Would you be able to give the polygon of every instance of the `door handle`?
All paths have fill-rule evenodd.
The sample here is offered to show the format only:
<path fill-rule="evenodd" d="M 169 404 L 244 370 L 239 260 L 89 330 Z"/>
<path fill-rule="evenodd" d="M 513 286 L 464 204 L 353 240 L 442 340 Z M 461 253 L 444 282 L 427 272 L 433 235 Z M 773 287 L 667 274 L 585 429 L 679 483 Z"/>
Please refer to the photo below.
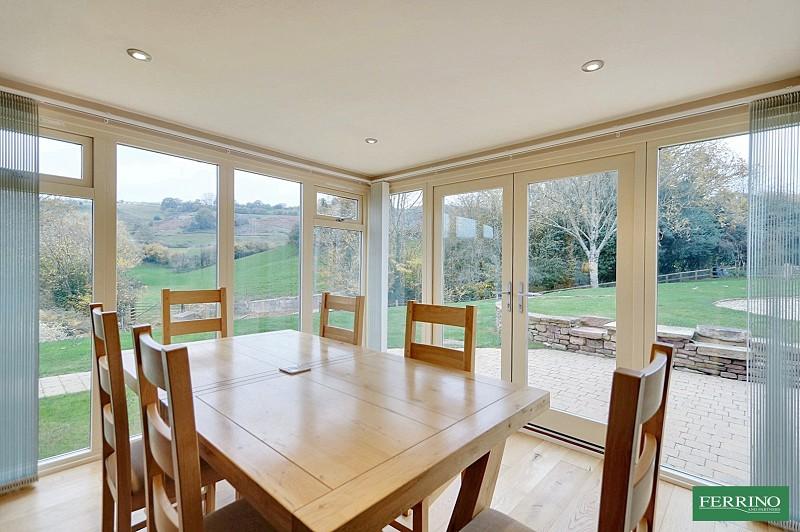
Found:
<path fill-rule="evenodd" d="M 521 280 L 519 284 L 518 301 L 518 308 L 520 313 L 524 313 L 524 299 L 527 295 L 525 288 L 525 283 Z"/>
<path fill-rule="evenodd" d="M 513 307 L 513 282 L 509 281 L 507 291 L 501 292 L 501 296 L 504 295 L 508 295 L 508 299 L 506 307 L 507 311 L 511 312 Z"/>

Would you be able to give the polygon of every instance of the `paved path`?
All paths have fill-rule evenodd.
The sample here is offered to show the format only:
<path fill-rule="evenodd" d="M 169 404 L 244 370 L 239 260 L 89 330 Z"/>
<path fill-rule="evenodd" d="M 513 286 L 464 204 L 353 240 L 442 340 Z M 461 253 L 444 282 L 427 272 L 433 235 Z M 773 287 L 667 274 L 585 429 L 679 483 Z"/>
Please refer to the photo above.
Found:
<path fill-rule="evenodd" d="M 675 370 L 671 384 L 664 449 L 664 463 L 681 471 L 726 484 L 747 484 L 749 479 L 749 401 L 748 386 L 745 382 Z M 533 349 L 529 356 L 529 384 L 550 391 L 553 408 L 602 422 L 606 421 L 615 360 L 601 357 L 547 349 Z M 90 372 L 41 378 L 39 382 L 39 398 L 90 390 Z M 479 373 L 500 378 L 499 349 L 479 348 L 476 357 L 476 368 Z M 403 353 L 398 348 L 390 352 Z"/>
<path fill-rule="evenodd" d="M 50 397 L 89 390 L 91 383 L 91 372 L 82 372 L 55 376 L 39 378 L 39 398 Z"/>

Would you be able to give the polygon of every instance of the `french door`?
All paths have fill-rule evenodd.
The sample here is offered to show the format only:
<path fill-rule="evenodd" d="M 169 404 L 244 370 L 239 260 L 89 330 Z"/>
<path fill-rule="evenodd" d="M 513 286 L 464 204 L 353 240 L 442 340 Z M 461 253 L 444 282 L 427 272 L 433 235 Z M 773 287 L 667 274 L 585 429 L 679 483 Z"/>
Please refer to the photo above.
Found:
<path fill-rule="evenodd" d="M 634 154 L 625 154 L 554 166 L 514 174 L 434 187 L 434 303 L 452 305 L 473 304 L 479 308 L 476 372 L 551 391 L 551 408 L 534 423 L 547 430 L 601 446 L 604 442 L 612 373 L 617 366 L 642 367 L 642 327 L 636 325 L 636 315 L 642 315 L 642 291 L 635 288 L 642 281 L 644 256 L 640 250 L 645 221 L 636 222 L 638 212 L 634 179 Z M 447 329 L 433 333 L 436 340 L 457 345 L 459 338 Z"/>
<path fill-rule="evenodd" d="M 612 374 L 617 366 L 640 367 L 642 362 L 636 331 L 634 309 L 638 308 L 635 283 L 641 274 L 643 255 L 634 251 L 636 235 L 634 208 L 634 155 L 628 154 L 559 165 L 515 174 L 514 193 L 514 277 L 524 297 L 520 297 L 514 315 L 512 356 L 520 378 L 514 380 L 551 391 L 551 409 L 534 422 L 543 428 L 601 446 L 604 442 Z"/>

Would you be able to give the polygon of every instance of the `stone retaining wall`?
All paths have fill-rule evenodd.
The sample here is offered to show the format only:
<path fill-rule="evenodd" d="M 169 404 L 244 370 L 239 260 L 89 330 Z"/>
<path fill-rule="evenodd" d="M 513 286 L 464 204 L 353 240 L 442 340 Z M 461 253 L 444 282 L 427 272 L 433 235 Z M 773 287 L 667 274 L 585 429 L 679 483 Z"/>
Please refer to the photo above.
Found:
<path fill-rule="evenodd" d="M 746 334 L 743 330 L 711 326 L 699 326 L 695 328 L 657 326 L 657 341 L 672 344 L 675 349 L 674 367 L 705 374 L 746 381 L 746 361 L 747 357 Z M 616 322 L 605 317 L 591 316 L 575 317 L 528 313 L 528 341 L 543 344 L 548 348 L 614 358 L 616 354 Z M 500 308 L 497 307 L 498 327 L 500 326 Z"/>

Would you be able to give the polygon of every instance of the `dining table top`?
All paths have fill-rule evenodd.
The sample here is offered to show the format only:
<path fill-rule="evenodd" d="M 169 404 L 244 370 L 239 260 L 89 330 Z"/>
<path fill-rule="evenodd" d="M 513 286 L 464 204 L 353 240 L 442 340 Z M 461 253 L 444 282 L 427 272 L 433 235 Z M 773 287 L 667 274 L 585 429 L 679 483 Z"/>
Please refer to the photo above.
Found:
<path fill-rule="evenodd" d="M 377 530 L 480 458 L 549 407 L 549 392 L 465 372 L 442 368 L 398 355 L 372 350 L 300 332 L 286 330 L 188 343 L 196 422 L 201 456 L 242 494 L 279 530 Z M 127 384 L 136 390 L 136 365 L 131 351 L 122 354 Z M 311 369 L 292 376 L 279 370 L 292 365 Z"/>

